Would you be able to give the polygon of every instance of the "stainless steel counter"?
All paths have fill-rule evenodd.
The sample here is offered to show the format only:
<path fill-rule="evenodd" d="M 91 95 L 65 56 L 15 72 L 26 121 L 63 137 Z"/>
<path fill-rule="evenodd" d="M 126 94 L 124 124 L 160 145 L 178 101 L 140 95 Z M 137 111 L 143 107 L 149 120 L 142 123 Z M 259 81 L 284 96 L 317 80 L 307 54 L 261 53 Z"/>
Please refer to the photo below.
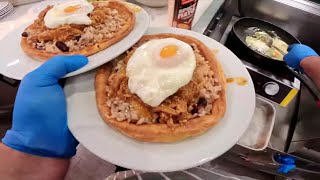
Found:
<path fill-rule="evenodd" d="M 206 29 L 213 18 L 217 13 L 218 11 L 221 7 L 225 1 L 226 0 L 214 0 L 210 5 L 199 19 L 196 24 L 193 25 L 192 30 L 193 31 L 198 32 L 202 34 Z"/>

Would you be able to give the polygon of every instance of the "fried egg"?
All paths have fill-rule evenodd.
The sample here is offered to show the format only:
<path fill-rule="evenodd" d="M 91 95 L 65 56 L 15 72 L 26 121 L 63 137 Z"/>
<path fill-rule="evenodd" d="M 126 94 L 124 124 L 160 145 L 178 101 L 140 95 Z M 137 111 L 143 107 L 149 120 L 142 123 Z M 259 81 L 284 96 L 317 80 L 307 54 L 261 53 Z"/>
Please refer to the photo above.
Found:
<path fill-rule="evenodd" d="M 276 47 L 286 53 L 288 53 L 288 50 L 287 52 L 288 48 L 288 44 L 281 40 L 282 39 L 277 38 L 273 38 L 273 41 L 272 46 Z"/>
<path fill-rule="evenodd" d="M 196 65 L 196 58 L 192 48 L 190 45 L 182 41 L 172 38 L 151 40 L 137 48 L 129 60 L 126 69 L 126 74 L 128 78 L 128 87 L 131 92 L 137 94 L 142 101 L 147 104 L 154 107 L 159 105 L 168 97 L 174 94 L 180 88 L 186 85 L 191 81 Z"/>
<path fill-rule="evenodd" d="M 261 54 L 265 54 L 269 51 L 270 47 L 266 45 L 267 44 L 263 41 L 255 37 L 249 36 L 247 36 L 245 40 L 247 45 L 253 49 L 253 50 L 263 53 Z"/>
<path fill-rule="evenodd" d="M 88 14 L 92 12 L 94 8 L 92 4 L 85 1 L 71 1 L 69 2 L 68 2 L 56 5 L 51 9 L 47 12 L 44 18 L 45 26 L 49 28 L 56 28 L 62 25 L 69 24 L 73 24 L 88 25 L 92 23 L 91 19 L 87 16 Z"/>

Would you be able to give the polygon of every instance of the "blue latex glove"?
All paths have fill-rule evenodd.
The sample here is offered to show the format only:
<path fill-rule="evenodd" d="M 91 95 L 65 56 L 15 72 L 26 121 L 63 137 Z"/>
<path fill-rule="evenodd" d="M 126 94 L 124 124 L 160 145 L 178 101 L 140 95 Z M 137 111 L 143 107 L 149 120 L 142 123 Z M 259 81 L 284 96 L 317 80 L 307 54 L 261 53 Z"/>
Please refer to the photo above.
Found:
<path fill-rule="evenodd" d="M 86 57 L 79 55 L 74 55 L 72 56 L 57 56 L 52 58 L 37 69 L 31 72 L 24 77 L 20 85 L 16 98 L 13 114 L 13 122 L 11 130 L 8 130 L 5 136 L 2 140 L 4 144 L 16 150 L 35 155 L 48 157 L 63 158 L 68 158 L 73 156 L 76 152 L 77 141 L 70 132 L 67 126 L 67 117 L 65 96 L 62 88 L 58 83 L 58 79 L 68 73 L 76 70 L 89 63 Z"/>
<path fill-rule="evenodd" d="M 279 169 L 278 168 L 277 172 L 285 173 L 286 174 L 296 168 L 295 162 L 296 160 L 296 158 L 288 155 L 279 155 L 275 156 L 276 163 L 277 162 L 281 164 L 281 165 Z"/>
<path fill-rule="evenodd" d="M 284 61 L 285 59 L 286 64 L 295 69 L 297 69 L 302 70 L 300 66 L 300 62 L 305 58 L 311 56 L 318 56 L 318 55 L 313 49 L 308 46 L 301 44 L 292 44 L 294 45 L 290 45 L 288 49 L 288 55 L 287 53 L 284 57 Z"/>
<path fill-rule="evenodd" d="M 290 172 L 291 171 L 296 168 L 296 165 L 292 164 L 285 164 L 281 165 L 281 167 L 276 171 L 279 172 L 286 174 Z"/>

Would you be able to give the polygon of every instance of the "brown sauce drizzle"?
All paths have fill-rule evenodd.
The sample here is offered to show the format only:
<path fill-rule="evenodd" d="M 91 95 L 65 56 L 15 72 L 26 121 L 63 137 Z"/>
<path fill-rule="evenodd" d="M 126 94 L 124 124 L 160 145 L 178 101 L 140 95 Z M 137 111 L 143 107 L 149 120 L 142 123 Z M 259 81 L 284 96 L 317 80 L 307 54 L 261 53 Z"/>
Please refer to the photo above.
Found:
<path fill-rule="evenodd" d="M 211 49 L 211 52 L 215 55 L 219 53 L 219 49 Z"/>
<path fill-rule="evenodd" d="M 136 13 L 140 12 L 142 9 L 142 8 L 136 5 L 130 3 L 126 3 L 126 4 L 130 9 Z"/>
<path fill-rule="evenodd" d="M 244 86 L 248 84 L 248 80 L 246 78 L 242 77 L 234 77 L 232 78 L 228 78 L 226 79 L 227 83 L 235 83 L 240 86 Z"/>

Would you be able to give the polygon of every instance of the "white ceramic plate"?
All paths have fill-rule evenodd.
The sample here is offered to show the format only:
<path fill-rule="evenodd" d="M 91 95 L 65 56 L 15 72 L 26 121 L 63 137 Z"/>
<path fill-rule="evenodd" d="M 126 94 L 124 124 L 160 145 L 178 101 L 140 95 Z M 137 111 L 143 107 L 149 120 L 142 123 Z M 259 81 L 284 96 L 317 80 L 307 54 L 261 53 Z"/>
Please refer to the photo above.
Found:
<path fill-rule="evenodd" d="M 0 53 L 1 57 L 0 66 L 0 74 L 15 79 L 21 80 L 25 75 L 39 66 L 44 63 L 33 59 L 26 55 L 21 49 L 20 44 L 21 35 L 25 28 L 33 22 L 28 22 L 15 28 L 10 32 L 2 39 L 0 41 Z M 149 16 L 146 11 L 142 10 L 136 13 L 136 21 L 134 29 L 124 39 L 102 51 L 99 52 L 89 57 L 89 63 L 84 67 L 74 72 L 67 74 L 66 77 L 77 75 L 88 71 L 97 67 L 107 62 L 116 57 L 125 51 L 138 41 L 143 35 L 147 29 L 149 25 Z M 41 3 L 37 6 L 32 8 L 29 12 L 33 11 L 36 12 L 45 7 L 43 3 Z"/>
<path fill-rule="evenodd" d="M 208 47 L 219 50 L 217 57 L 222 65 L 227 77 L 245 77 L 248 81 L 247 86 L 239 86 L 235 84 L 229 84 L 227 87 L 227 110 L 224 117 L 219 123 L 203 135 L 175 143 L 148 143 L 136 141 L 125 136 L 108 126 L 101 118 L 98 112 L 96 105 L 94 86 L 94 80 L 95 70 L 89 72 L 85 74 L 67 79 L 65 87 L 65 91 L 67 99 L 68 117 L 68 124 L 70 129 L 73 134 L 85 147 L 98 156 L 110 162 L 120 166 L 137 170 L 148 171 L 174 171 L 193 167 L 202 164 L 219 156 L 228 150 L 236 143 L 247 128 L 251 120 L 255 107 L 255 95 L 253 83 L 248 72 L 239 59 L 228 49 L 216 41 L 200 34 L 190 31 L 172 28 L 149 28 L 146 34 L 169 33 L 181 34 L 195 37 L 205 43 Z"/>

